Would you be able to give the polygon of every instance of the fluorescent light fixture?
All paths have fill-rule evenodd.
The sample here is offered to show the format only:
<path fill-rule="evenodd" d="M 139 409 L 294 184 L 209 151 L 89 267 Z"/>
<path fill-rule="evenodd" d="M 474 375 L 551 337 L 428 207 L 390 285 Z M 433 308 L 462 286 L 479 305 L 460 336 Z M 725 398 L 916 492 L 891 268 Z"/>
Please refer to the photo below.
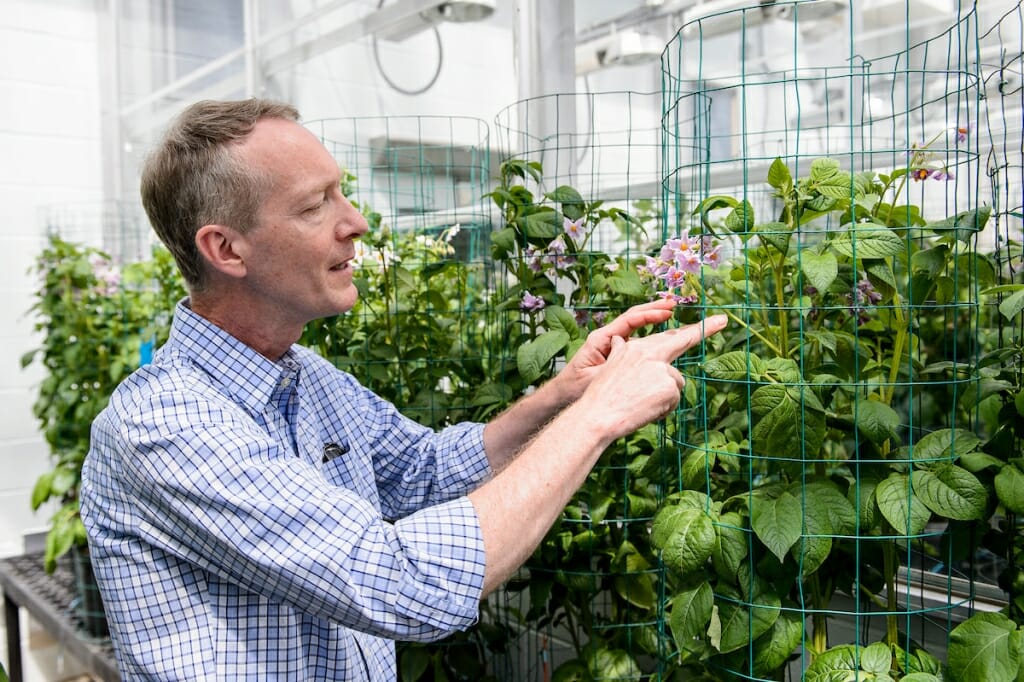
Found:
<path fill-rule="evenodd" d="M 397 0 L 383 6 L 377 13 L 381 15 L 391 13 L 392 18 L 381 16 L 377 22 L 382 26 L 375 31 L 377 38 L 393 41 L 401 41 L 417 33 L 442 22 L 453 22 L 457 23 L 479 21 L 487 18 L 495 11 L 497 0 Z"/>
<path fill-rule="evenodd" d="M 665 46 L 665 41 L 658 36 L 632 29 L 613 31 L 602 37 L 578 45 L 575 50 L 576 74 L 581 75 L 612 66 L 630 66 L 658 60 Z"/>
<path fill-rule="evenodd" d="M 684 13 L 682 33 L 685 38 L 711 37 L 735 32 L 754 27 L 771 20 L 798 20 L 802 22 L 816 21 L 834 16 L 848 9 L 848 0 L 805 0 L 801 2 L 787 1 L 774 1 L 757 5 L 752 4 L 751 0 L 708 0 L 693 7 Z"/>

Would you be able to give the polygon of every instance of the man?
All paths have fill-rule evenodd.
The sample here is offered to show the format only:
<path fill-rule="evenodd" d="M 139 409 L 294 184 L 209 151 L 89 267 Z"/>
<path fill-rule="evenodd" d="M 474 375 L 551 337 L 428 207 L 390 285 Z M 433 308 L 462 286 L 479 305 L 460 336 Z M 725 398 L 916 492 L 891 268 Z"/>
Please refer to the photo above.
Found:
<path fill-rule="evenodd" d="M 475 623 L 480 599 L 498 587 L 530 555 L 608 444 L 675 409 L 683 381 L 672 360 L 726 323 L 721 315 L 686 328 L 626 341 L 637 328 L 669 319 L 672 304 L 661 301 L 635 307 L 592 335 L 560 374 L 488 424 L 459 424 L 436 433 L 404 419 L 396 409 L 296 342 L 307 321 L 348 311 L 358 296 L 351 277 L 354 241 L 368 229 L 362 216 L 339 191 L 340 168 L 290 106 L 262 100 L 201 102 L 185 110 L 146 163 L 142 178 L 143 203 L 158 235 L 174 255 L 191 294 L 179 304 L 167 344 L 119 388 L 93 426 L 92 447 L 83 471 L 82 512 L 122 674 L 126 679 L 395 680 L 394 639 L 430 641 Z"/>

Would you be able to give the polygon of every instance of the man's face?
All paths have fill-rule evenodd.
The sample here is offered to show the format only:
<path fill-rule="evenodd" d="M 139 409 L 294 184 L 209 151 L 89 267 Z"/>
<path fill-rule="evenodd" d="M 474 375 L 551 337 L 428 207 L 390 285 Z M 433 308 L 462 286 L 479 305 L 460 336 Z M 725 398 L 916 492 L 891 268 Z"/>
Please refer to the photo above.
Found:
<path fill-rule="evenodd" d="M 319 141 L 298 123 L 280 119 L 266 119 L 259 122 L 238 151 L 242 159 L 260 169 L 270 181 L 259 214 L 259 225 L 244 236 L 246 280 L 262 313 L 273 316 L 267 324 L 304 324 L 311 320 L 348 311 L 355 304 L 358 294 L 353 282 L 354 241 L 368 230 L 366 220 L 341 193 L 339 187 L 340 173 L 337 163 Z"/>

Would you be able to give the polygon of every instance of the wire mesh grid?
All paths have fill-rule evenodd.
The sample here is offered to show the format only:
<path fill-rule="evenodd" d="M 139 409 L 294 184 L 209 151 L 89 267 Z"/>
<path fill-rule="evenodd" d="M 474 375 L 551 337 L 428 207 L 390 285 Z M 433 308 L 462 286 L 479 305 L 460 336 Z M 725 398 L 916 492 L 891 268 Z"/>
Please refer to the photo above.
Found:
<path fill-rule="evenodd" d="M 870 25 L 881 20 L 847 2 L 786 3 L 771 6 L 785 21 L 766 21 L 767 7 L 753 7 L 701 18 L 682 28 L 662 55 L 665 195 L 697 206 L 665 235 L 691 234 L 722 241 L 728 274 L 703 272 L 694 283 L 703 311 L 729 313 L 734 328 L 691 381 L 701 382 L 701 399 L 679 413 L 677 474 L 680 489 L 700 492 L 716 528 L 711 571 L 668 570 L 667 620 L 680 666 L 749 680 L 822 675 L 840 654 L 849 658 L 856 677 L 873 641 L 899 652 L 893 671 L 909 672 L 920 649 L 944 653 L 952 627 L 977 608 L 995 608 L 978 597 L 974 573 L 949 570 L 969 564 L 983 530 L 984 488 L 970 462 L 982 442 L 974 435 L 982 393 L 977 372 L 982 288 L 993 279 L 979 238 L 994 209 L 983 200 L 982 116 L 992 109 L 980 60 L 998 31 L 981 25 L 977 7 L 962 7 L 952 25 L 936 31 L 907 1 L 887 33 Z M 736 61 L 710 59 L 725 52 L 737 55 Z"/>

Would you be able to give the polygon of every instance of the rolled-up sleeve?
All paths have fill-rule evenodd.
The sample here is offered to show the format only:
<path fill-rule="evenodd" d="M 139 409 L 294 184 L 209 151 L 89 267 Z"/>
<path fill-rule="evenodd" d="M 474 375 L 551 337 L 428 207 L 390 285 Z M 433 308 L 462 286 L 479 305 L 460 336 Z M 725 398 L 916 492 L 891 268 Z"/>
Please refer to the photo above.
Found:
<path fill-rule="evenodd" d="M 467 498 L 463 497 L 447 503 L 425 509 L 395 523 L 396 532 L 401 541 L 407 565 L 404 579 L 399 582 L 396 609 L 402 612 L 411 620 L 429 624 L 439 629 L 452 628 L 465 629 L 476 622 L 482 593 L 485 563 L 482 537 L 475 509 Z"/>

